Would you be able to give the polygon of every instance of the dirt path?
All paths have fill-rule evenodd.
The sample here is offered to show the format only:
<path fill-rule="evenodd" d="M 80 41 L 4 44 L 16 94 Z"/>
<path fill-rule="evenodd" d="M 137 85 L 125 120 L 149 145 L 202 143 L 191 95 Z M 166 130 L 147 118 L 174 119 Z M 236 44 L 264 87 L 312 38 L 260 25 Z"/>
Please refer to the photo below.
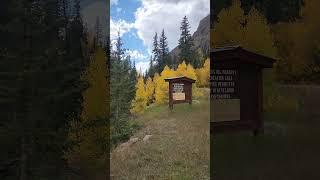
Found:
<path fill-rule="evenodd" d="M 202 179 L 209 179 L 209 104 L 205 99 L 191 106 L 187 104 L 182 104 L 175 107 L 173 112 L 170 112 L 166 106 L 153 108 L 142 117 L 139 121 L 143 123 L 144 127 L 131 138 L 131 141 L 137 141 L 125 147 L 118 146 L 111 155 L 111 173 L 114 179 Z M 142 141 L 146 135 L 150 135 L 146 141 Z"/>

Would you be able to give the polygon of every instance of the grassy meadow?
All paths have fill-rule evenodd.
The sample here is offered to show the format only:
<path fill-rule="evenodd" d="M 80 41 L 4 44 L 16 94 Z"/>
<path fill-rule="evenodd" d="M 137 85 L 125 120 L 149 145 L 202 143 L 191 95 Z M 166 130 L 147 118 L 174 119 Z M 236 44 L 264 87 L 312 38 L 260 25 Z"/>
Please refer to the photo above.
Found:
<path fill-rule="evenodd" d="M 320 105 L 320 88 L 313 86 L 283 86 L 276 89 L 277 96 L 269 96 L 269 105 L 266 109 L 263 117 L 265 122 L 265 134 L 253 138 L 252 132 L 243 132 L 224 134 L 219 134 L 211 138 L 211 148 L 213 148 L 211 172 L 213 173 L 213 179 L 222 180 L 287 180 L 320 179 L 319 165 L 320 159 L 320 111 L 319 113 Z"/>
<path fill-rule="evenodd" d="M 129 146 L 118 146 L 111 154 L 111 175 L 112 179 L 188 179 L 209 179 L 209 165 L 210 161 L 209 152 L 210 154 L 209 145 L 209 119 L 210 115 L 209 110 L 209 89 L 202 89 L 205 93 L 204 97 L 194 100 L 192 105 L 186 104 L 176 104 L 171 112 L 167 105 L 148 107 L 147 111 L 142 115 L 133 120 L 143 127 L 130 138 L 139 138 L 139 140 Z M 146 141 L 142 140 L 146 135 L 153 135 Z"/>

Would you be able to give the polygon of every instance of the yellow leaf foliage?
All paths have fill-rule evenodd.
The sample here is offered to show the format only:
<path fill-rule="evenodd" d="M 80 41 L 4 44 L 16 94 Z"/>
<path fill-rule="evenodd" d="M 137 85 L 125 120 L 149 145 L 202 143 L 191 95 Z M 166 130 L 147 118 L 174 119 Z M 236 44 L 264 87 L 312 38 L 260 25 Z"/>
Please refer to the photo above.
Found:
<path fill-rule="evenodd" d="M 239 45 L 245 48 L 258 53 L 271 57 L 276 58 L 277 54 L 276 48 L 274 45 L 274 39 L 273 35 L 271 31 L 271 27 L 267 23 L 266 18 L 253 7 L 248 14 L 249 15 L 245 15 L 244 11 L 242 10 L 240 0 L 234 0 L 232 6 L 227 9 L 223 9 L 218 15 L 219 22 L 215 23 L 214 29 L 211 29 L 211 46 L 214 47 L 235 45 Z"/>
<path fill-rule="evenodd" d="M 168 102 L 168 88 L 169 90 L 168 83 L 163 79 L 171 77 L 175 77 L 176 75 L 175 71 L 170 69 L 168 66 L 165 66 L 165 67 L 161 73 L 161 74 L 162 75 L 157 78 L 155 78 L 155 81 L 154 81 L 156 85 L 155 88 L 155 103 L 158 104 L 163 104 Z"/>
<path fill-rule="evenodd" d="M 144 108 L 146 108 L 147 104 L 153 103 L 153 102 L 159 105 L 163 104 L 168 103 L 168 89 L 169 91 L 168 83 L 163 79 L 180 76 L 185 76 L 190 78 L 196 80 L 196 83 L 203 87 L 209 87 L 210 69 L 210 58 L 206 59 L 203 67 L 198 69 L 194 69 L 194 67 L 190 64 L 187 65 L 184 61 L 178 65 L 177 71 L 171 69 L 166 65 L 160 75 L 157 73 L 154 74 L 153 81 L 150 77 L 147 79 L 145 88 L 143 91 L 143 81 L 142 77 L 138 80 L 137 87 L 137 91 L 135 99 L 133 103 L 133 107 L 132 112 L 135 113 L 139 113 L 143 112 Z M 192 88 L 193 96 L 198 97 L 203 95 L 196 86 L 195 83 Z"/>
<path fill-rule="evenodd" d="M 70 164 L 79 167 L 87 174 L 91 174 L 97 170 L 94 169 L 105 167 L 106 149 L 107 138 L 109 129 L 106 122 L 107 122 L 109 106 L 108 100 L 109 92 L 107 77 L 107 62 L 106 55 L 103 49 L 99 48 L 96 51 L 82 78 L 83 80 L 87 82 L 89 86 L 83 93 L 83 104 L 82 102 L 83 109 L 81 113 L 80 121 L 74 120 L 70 120 L 70 130 L 68 136 L 69 140 L 78 142 L 78 144 L 72 148 L 72 152 L 65 154 Z M 101 141 L 105 138 L 106 142 Z"/>
<path fill-rule="evenodd" d="M 176 71 L 176 75 L 179 76 L 185 76 L 183 75 L 187 74 L 187 66 L 184 60 L 182 63 L 178 65 L 178 67 Z"/>
<path fill-rule="evenodd" d="M 106 57 L 105 53 L 102 49 L 98 49 L 92 59 L 90 64 L 87 69 L 84 75 L 84 79 L 87 81 L 89 86 L 83 94 L 83 110 L 81 114 L 82 119 L 92 120 L 98 118 L 104 118 L 107 116 L 108 108 L 108 90 L 109 92 L 108 84 L 106 79 L 107 69 Z"/>
<path fill-rule="evenodd" d="M 135 114 L 139 114 L 143 113 L 146 107 L 147 103 L 147 95 L 145 87 L 144 80 L 142 76 L 139 76 L 137 81 L 136 88 L 136 93 L 135 98 L 132 103 L 132 106 L 131 113 Z"/>
<path fill-rule="evenodd" d="M 148 104 L 151 104 L 153 102 L 154 98 L 155 84 L 151 78 L 152 77 L 149 77 L 146 82 L 146 89 L 145 87 L 146 92 L 146 96 Z"/>
<path fill-rule="evenodd" d="M 218 15 L 219 22 L 215 22 L 214 29 L 211 29 L 211 47 L 223 46 L 230 45 L 234 45 L 243 42 L 244 37 L 244 33 L 242 28 L 239 23 L 244 23 L 245 21 L 244 11 L 242 10 L 240 0 L 235 0 L 237 1 L 233 1 L 232 6 L 231 6 L 227 9 L 222 9 Z"/>
<path fill-rule="evenodd" d="M 155 73 L 153 79 L 154 87 L 156 90 L 157 84 L 156 82 L 159 80 L 157 79 L 161 77 L 160 76 L 158 73 Z"/>
<path fill-rule="evenodd" d="M 187 69 L 184 75 L 183 73 L 183 76 L 185 76 L 189 78 L 193 79 L 197 81 L 197 78 L 195 70 L 191 64 L 189 64 L 187 65 Z"/>
<path fill-rule="evenodd" d="M 280 79 L 285 79 L 289 76 L 295 78 L 310 73 L 315 70 L 316 67 L 313 60 L 314 60 L 315 50 L 319 48 L 320 42 L 320 36 L 319 32 L 320 26 L 320 17 L 319 19 L 320 12 L 318 7 L 320 6 L 320 1 L 316 0 L 307 0 L 303 2 L 305 3 L 300 12 L 300 18 L 294 22 L 282 23 L 278 23 L 274 28 L 277 40 L 279 41 L 278 46 L 281 58 L 281 64 L 277 65 L 282 67 L 280 67 Z"/>
<path fill-rule="evenodd" d="M 190 64 L 187 65 L 187 71 L 182 75 L 192 79 L 196 80 L 197 83 L 197 78 L 195 68 L 194 70 L 193 66 Z M 196 84 L 193 84 L 192 87 L 192 93 L 194 97 L 199 97 L 203 95 L 196 86 Z"/>
<path fill-rule="evenodd" d="M 202 68 L 199 68 L 195 70 L 197 78 L 196 85 L 199 87 L 209 87 L 210 77 L 210 59 L 208 59 L 210 58 L 206 59 L 204 64 Z"/>

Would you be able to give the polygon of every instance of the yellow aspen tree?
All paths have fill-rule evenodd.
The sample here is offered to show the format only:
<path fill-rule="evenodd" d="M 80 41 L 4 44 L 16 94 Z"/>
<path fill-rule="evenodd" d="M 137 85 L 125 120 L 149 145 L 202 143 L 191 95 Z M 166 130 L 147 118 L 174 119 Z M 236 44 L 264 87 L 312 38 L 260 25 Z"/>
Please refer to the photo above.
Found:
<path fill-rule="evenodd" d="M 163 71 L 161 72 L 161 76 L 158 76 L 160 77 L 156 79 L 155 98 L 155 103 L 158 104 L 163 104 L 167 102 L 168 102 L 168 89 L 169 91 L 168 83 L 164 80 L 165 78 L 174 77 L 175 75 L 175 71 L 171 70 L 168 66 L 165 66 Z"/>
<path fill-rule="evenodd" d="M 184 75 L 185 76 L 192 79 L 196 80 L 197 83 L 197 78 L 195 70 L 191 64 L 188 64 L 187 66 L 187 70 Z M 202 96 L 202 94 L 196 86 L 196 84 L 193 84 L 192 87 L 192 92 L 194 97 L 198 97 Z"/>
<path fill-rule="evenodd" d="M 179 64 L 177 69 L 176 70 L 176 76 L 185 76 L 187 71 L 187 66 L 184 60 L 181 64 Z"/>
<path fill-rule="evenodd" d="M 107 139 L 109 128 L 106 122 L 107 122 L 109 106 L 109 91 L 107 77 L 107 61 L 105 52 L 102 48 L 98 48 L 94 54 L 85 72 L 82 77 L 83 80 L 87 82 L 89 87 L 83 92 L 83 100 L 82 104 L 83 108 L 80 117 L 80 121 L 70 121 L 70 130 L 68 136 L 70 140 L 78 142 L 76 146 L 72 147 L 72 152 L 65 154 L 70 164 L 77 162 L 77 166 L 82 168 L 87 173 L 94 172 L 96 168 L 100 168 L 105 167 L 104 161 L 106 160 L 106 153 L 105 145 L 100 144 L 107 144 Z"/>
<path fill-rule="evenodd" d="M 135 114 L 139 114 L 143 113 L 146 107 L 147 103 L 147 96 L 145 88 L 144 80 L 143 76 L 139 75 L 138 78 L 136 86 L 136 93 L 135 98 L 132 102 L 132 106 L 131 113 Z"/>
<path fill-rule="evenodd" d="M 199 68 L 195 69 L 195 72 L 198 80 L 196 82 L 197 87 L 202 87 L 203 82 L 202 81 L 203 78 L 202 77 L 203 68 Z"/>
<path fill-rule="evenodd" d="M 196 85 L 199 87 L 209 87 L 210 75 L 210 60 L 211 59 L 207 58 L 204 63 L 204 64 L 202 68 L 199 68 L 195 70 L 197 78 Z"/>
<path fill-rule="evenodd" d="M 201 84 L 205 87 L 209 87 L 210 83 L 210 60 L 208 57 L 205 61 L 203 68 L 203 78 L 202 76 L 203 80 L 203 84 Z"/>
<path fill-rule="evenodd" d="M 155 73 L 153 77 L 154 88 L 156 88 L 158 79 L 160 76 L 158 73 Z"/>
<path fill-rule="evenodd" d="M 92 59 L 85 73 L 84 78 L 88 83 L 89 87 L 83 93 L 83 100 L 82 107 L 83 105 L 83 110 L 81 114 L 82 119 L 90 120 L 95 119 L 99 117 L 107 117 L 108 108 L 108 89 L 109 91 L 108 84 L 106 78 L 107 70 L 105 53 L 103 49 L 99 48 Z"/>
<path fill-rule="evenodd" d="M 155 85 L 155 84 L 151 78 L 152 77 L 148 77 L 148 78 L 146 82 L 146 87 L 145 91 L 146 89 L 147 104 L 151 104 L 152 103 L 154 99 Z"/>
<path fill-rule="evenodd" d="M 241 44 L 244 40 L 244 31 L 241 25 L 241 23 L 245 23 L 245 17 L 243 9 L 241 8 L 241 4 L 240 0 L 233 0 L 232 5 L 227 9 L 222 9 L 218 15 L 218 22 L 215 23 L 214 28 L 215 29 L 211 29 L 211 47 L 227 46 Z"/>
<path fill-rule="evenodd" d="M 279 23 L 274 27 L 276 38 L 278 41 L 279 54 L 280 56 L 281 64 L 277 64 L 277 77 L 282 80 L 296 80 L 300 79 L 304 76 L 310 77 L 313 72 L 318 73 L 320 72 L 316 69 L 320 66 L 314 61 L 315 59 L 316 51 L 320 44 L 320 36 L 318 32 L 320 28 L 320 18 L 318 18 L 320 14 L 319 8 L 320 1 L 316 0 L 307 0 L 303 3 L 305 3 L 300 12 L 300 18 L 294 22 L 284 23 Z"/>
<path fill-rule="evenodd" d="M 239 45 L 247 49 L 264 55 L 269 57 L 276 58 L 277 54 L 276 48 L 274 45 L 274 39 L 273 34 L 270 27 L 267 23 L 266 18 L 259 11 L 254 8 L 251 9 L 247 16 L 242 9 L 240 0 L 234 0 L 232 6 L 226 9 L 223 9 L 218 15 L 219 20 L 215 25 L 213 30 L 211 30 L 211 37 L 212 47 L 226 46 L 235 45 Z"/>
<path fill-rule="evenodd" d="M 277 58 L 277 50 L 274 44 L 275 41 L 274 36 L 271 30 L 271 26 L 268 25 L 267 20 L 263 14 L 259 12 L 256 8 L 252 8 L 246 17 L 247 22 L 245 27 L 244 25 L 244 39 L 243 44 L 241 44 L 243 47 L 256 52 L 256 53 L 264 55 L 273 58 Z"/>
<path fill-rule="evenodd" d="M 197 77 L 195 71 L 195 70 L 191 64 L 188 64 L 186 70 L 185 74 L 183 75 L 189 78 L 193 79 L 197 81 Z"/>

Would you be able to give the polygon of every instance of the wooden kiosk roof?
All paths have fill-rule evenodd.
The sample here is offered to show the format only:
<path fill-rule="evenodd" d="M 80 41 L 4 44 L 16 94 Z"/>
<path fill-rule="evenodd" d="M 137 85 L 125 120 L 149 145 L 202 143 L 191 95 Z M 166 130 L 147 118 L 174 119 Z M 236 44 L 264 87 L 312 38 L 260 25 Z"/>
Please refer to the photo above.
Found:
<path fill-rule="evenodd" d="M 187 81 L 193 83 L 195 82 L 195 80 L 187 77 L 185 76 L 179 76 L 177 77 L 166 78 L 164 79 L 166 82 L 171 81 L 182 81 L 180 80 Z"/>
<path fill-rule="evenodd" d="M 240 46 L 225 46 L 227 47 L 222 47 L 214 48 L 212 52 L 211 53 L 211 57 L 213 57 L 213 62 L 215 63 L 224 62 L 228 61 L 233 62 L 235 61 L 244 63 L 255 64 L 263 68 L 272 68 L 274 63 L 277 60 L 256 53 L 245 49 Z"/>

